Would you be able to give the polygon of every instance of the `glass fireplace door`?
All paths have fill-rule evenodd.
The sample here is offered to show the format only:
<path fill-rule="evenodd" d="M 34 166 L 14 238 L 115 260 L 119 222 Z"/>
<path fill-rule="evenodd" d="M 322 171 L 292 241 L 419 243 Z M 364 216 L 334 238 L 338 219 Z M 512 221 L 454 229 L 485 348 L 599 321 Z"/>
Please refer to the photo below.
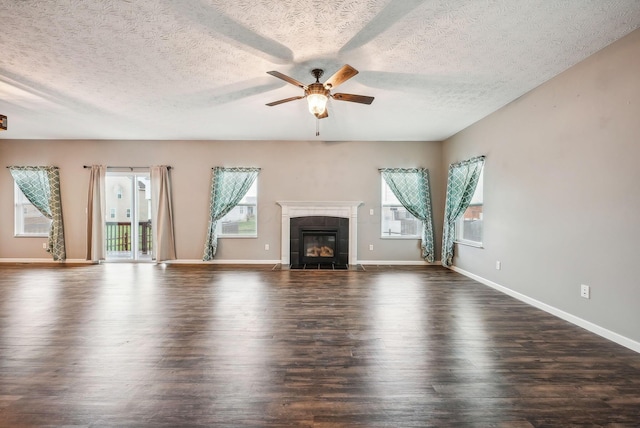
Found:
<path fill-rule="evenodd" d="M 336 263 L 337 259 L 337 249 L 338 235 L 337 230 L 301 230 L 302 239 L 301 240 L 302 246 L 301 250 L 302 262 L 306 264 L 311 263 L 318 263 L 323 264 L 332 263 Z"/>

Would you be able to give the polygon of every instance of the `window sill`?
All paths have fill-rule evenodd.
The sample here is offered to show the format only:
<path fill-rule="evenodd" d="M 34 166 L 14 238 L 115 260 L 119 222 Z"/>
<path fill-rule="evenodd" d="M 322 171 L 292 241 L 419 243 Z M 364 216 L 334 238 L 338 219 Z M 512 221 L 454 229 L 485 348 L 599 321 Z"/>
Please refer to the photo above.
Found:
<path fill-rule="evenodd" d="M 384 240 L 419 240 L 422 238 L 419 236 L 392 236 L 384 235 L 380 237 L 380 238 Z"/>
<path fill-rule="evenodd" d="M 47 234 L 14 234 L 14 237 L 17 238 L 41 238 L 48 239 L 49 235 Z"/>
<path fill-rule="evenodd" d="M 257 235 L 218 235 L 218 239 L 224 239 L 229 238 L 238 239 L 236 238 L 243 239 L 249 239 L 254 238 L 254 239 L 258 237 Z"/>
<path fill-rule="evenodd" d="M 478 248 L 484 248 L 482 242 L 466 241 L 458 240 L 454 240 L 454 243 L 460 245 L 461 245 Z"/>

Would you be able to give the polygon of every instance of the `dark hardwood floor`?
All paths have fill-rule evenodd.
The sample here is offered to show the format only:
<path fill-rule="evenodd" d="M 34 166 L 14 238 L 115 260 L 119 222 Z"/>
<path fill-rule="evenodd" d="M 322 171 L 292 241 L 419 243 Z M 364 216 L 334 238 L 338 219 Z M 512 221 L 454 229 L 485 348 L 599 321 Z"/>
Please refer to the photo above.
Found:
<path fill-rule="evenodd" d="M 0 266 L 0 426 L 155 426 L 450 427 L 489 427 L 640 426 L 640 354 L 636 353 L 441 267 L 369 268 L 365 271 L 279 271 L 269 267 L 167 266 L 137 264 L 110 264 L 78 267 Z"/>

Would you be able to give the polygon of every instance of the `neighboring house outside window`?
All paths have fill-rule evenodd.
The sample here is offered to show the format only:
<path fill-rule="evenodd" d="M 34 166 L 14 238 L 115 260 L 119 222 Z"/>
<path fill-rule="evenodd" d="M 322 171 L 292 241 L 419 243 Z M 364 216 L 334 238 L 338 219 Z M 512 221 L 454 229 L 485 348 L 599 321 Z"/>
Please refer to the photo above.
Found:
<path fill-rule="evenodd" d="M 385 180 L 381 177 L 381 186 L 382 190 L 381 201 L 381 238 L 396 238 L 419 239 L 421 236 L 422 226 L 422 222 L 415 217 L 400 203 L 391 190 Z"/>
<path fill-rule="evenodd" d="M 245 195 L 236 206 L 217 222 L 217 229 L 218 237 L 222 238 L 229 237 L 257 237 L 257 204 L 258 180 L 256 179 Z"/>

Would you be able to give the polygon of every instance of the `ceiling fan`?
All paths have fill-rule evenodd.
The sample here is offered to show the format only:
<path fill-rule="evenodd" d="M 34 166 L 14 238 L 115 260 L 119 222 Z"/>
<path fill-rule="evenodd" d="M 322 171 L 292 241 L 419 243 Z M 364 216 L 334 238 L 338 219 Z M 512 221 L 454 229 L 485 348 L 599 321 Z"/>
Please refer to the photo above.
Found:
<path fill-rule="evenodd" d="M 304 90 L 304 95 L 284 99 L 265 104 L 268 106 L 273 106 L 303 98 L 307 98 L 309 109 L 311 113 L 319 119 L 328 117 L 328 113 L 326 105 L 329 98 L 330 97 L 336 100 L 353 102 L 365 104 L 371 104 L 375 97 L 342 93 L 331 94 L 331 90 L 356 75 L 358 71 L 346 63 L 324 83 L 320 83 L 319 79 L 324 74 L 324 70 L 318 68 L 311 70 L 311 74 L 315 77 L 316 82 L 306 85 L 292 78 L 277 71 L 268 71 L 267 73 L 275 77 L 279 78 Z"/>

